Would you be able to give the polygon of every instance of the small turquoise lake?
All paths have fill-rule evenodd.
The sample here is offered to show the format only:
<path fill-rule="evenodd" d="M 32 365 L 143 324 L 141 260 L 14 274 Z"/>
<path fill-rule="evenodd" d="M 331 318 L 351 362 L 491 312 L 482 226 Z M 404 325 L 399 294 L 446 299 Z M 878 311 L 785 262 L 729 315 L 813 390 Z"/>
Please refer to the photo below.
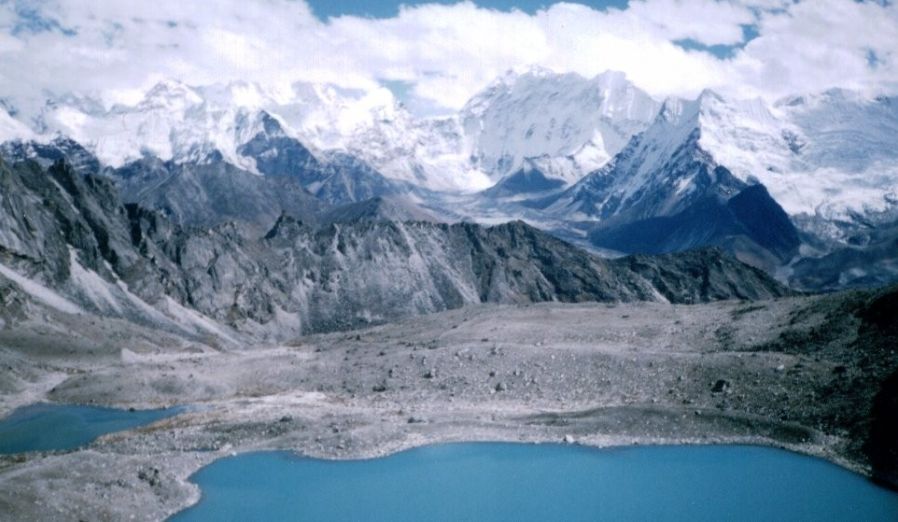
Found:
<path fill-rule="evenodd" d="M 16 409 L 8 416 L 0 420 L 0 455 L 33 451 L 66 450 L 78 448 L 105 434 L 135 428 L 182 412 L 184 408 L 175 408 L 133 411 L 99 407 L 39 403 Z"/>
<path fill-rule="evenodd" d="M 829 462 L 780 450 L 751 446 L 669 446 L 602 449 L 553 444 L 462 443 L 422 447 L 375 460 L 333 461 L 303 458 L 282 452 L 253 453 L 222 459 L 197 472 L 191 479 L 203 489 L 201 503 L 172 517 L 177 522 L 196 521 L 292 520 L 303 521 L 609 521 L 632 520 L 671 521 L 893 521 L 898 520 L 898 495 Z"/>

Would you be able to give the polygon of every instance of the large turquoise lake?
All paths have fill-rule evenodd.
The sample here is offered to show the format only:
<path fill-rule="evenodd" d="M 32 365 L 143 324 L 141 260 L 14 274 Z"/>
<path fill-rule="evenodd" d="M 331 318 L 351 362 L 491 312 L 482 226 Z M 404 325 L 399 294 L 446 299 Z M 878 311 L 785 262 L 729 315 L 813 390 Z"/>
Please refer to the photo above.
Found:
<path fill-rule="evenodd" d="M 31 451 L 65 450 L 74 449 L 84 445 L 104 434 L 133 428 L 175 415 L 184 409 L 176 408 L 132 411 L 99 407 L 40 403 L 17 409 L 8 416 L 0 420 L 0 454 L 7 454 Z"/>
<path fill-rule="evenodd" d="M 280 452 L 253 453 L 219 460 L 191 477 L 203 490 L 201 503 L 171 518 L 176 522 L 195 521 L 294 520 L 301 521 L 609 521 L 632 520 L 663 521 L 898 521 L 898 494 L 882 489 L 864 478 L 822 460 L 773 449 L 750 446 L 672 446 L 601 449 L 551 444 L 464 443 L 424 447 L 373 460 L 331 461 L 303 458 Z"/>

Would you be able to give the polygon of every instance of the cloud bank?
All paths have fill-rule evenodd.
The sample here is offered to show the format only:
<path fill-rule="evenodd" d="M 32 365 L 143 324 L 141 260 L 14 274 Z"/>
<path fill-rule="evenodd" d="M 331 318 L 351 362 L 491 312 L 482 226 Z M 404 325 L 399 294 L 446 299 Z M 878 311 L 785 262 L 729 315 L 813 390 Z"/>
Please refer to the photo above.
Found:
<path fill-rule="evenodd" d="M 100 97 L 106 104 L 131 101 L 160 79 L 171 78 L 198 85 L 239 80 L 255 81 L 289 94 L 292 82 L 330 82 L 344 87 L 368 89 L 381 85 L 402 85 L 409 105 L 435 112 L 455 110 L 496 77 L 511 68 L 538 65 L 560 72 L 575 72 L 589 77 L 609 69 L 624 71 L 633 82 L 655 96 L 693 96 L 707 87 L 742 97 L 759 96 L 772 99 L 788 94 L 842 87 L 878 93 L 898 91 L 898 7 L 889 2 L 746 0 L 632 0 L 626 9 L 597 10 L 575 3 L 557 3 L 534 13 L 484 9 L 470 2 L 402 7 L 395 18 L 377 19 L 346 16 L 321 21 L 302 0 L 123 1 L 119 0 L 0 0 L 0 95 L 23 106 L 72 92 Z M 711 54 L 706 48 L 725 49 L 726 53 Z"/>

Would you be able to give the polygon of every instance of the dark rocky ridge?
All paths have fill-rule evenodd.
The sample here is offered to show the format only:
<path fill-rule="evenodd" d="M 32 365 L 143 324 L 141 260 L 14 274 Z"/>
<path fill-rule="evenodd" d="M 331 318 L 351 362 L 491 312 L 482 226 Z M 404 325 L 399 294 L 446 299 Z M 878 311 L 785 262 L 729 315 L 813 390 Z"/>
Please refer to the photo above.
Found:
<path fill-rule="evenodd" d="M 307 221 L 314 221 L 316 216 L 328 206 L 310 194 L 294 181 L 287 178 L 254 175 L 224 162 L 218 157 L 213 157 L 202 163 L 176 163 L 147 158 L 128 164 L 112 173 L 124 201 L 159 211 L 174 222 L 183 225 L 213 226 L 230 221 L 242 221 L 256 228 L 260 233 L 270 227 L 281 212 L 287 212 Z"/>
<path fill-rule="evenodd" d="M 767 276 L 713 250 L 664 257 L 609 261 L 597 258 L 520 222 L 485 228 L 478 225 L 358 221 L 317 227 L 283 215 L 263 238 L 240 223 L 225 223 L 209 228 L 183 227 L 154 212 L 122 204 L 110 179 L 80 175 L 60 160 L 47 170 L 32 162 L 0 167 L 4 188 L 0 219 L 2 261 L 95 312 L 149 322 L 119 285 L 153 306 L 165 305 L 167 298 L 241 332 L 275 337 L 354 327 L 481 302 L 516 303 L 547 301 L 641 301 L 701 302 L 719 299 L 757 299 L 784 295 L 789 292 Z M 113 297 L 98 299 L 98 284 Z M 100 276 L 85 283 L 84 269 Z M 79 268 L 80 279 L 71 277 L 73 265 Z"/>
<path fill-rule="evenodd" d="M 419 208 L 413 203 L 404 198 L 398 197 L 384 197 L 378 196 L 360 202 L 343 205 L 332 209 L 322 214 L 319 219 L 320 224 L 349 223 L 364 221 L 414 221 L 441 222 L 438 218 Z"/>
<path fill-rule="evenodd" d="M 821 257 L 807 257 L 799 260 L 792 265 L 792 272 L 789 282 L 793 287 L 801 289 L 814 289 L 820 291 L 831 291 L 847 288 L 874 288 L 888 285 L 898 279 L 898 260 L 895 255 L 898 251 L 898 220 L 871 229 L 852 238 L 854 245 L 835 250 Z"/>
<path fill-rule="evenodd" d="M 558 179 L 549 178 L 537 168 L 533 167 L 527 167 L 519 170 L 503 178 L 493 186 L 483 191 L 483 195 L 492 198 L 510 197 L 525 194 L 537 194 L 543 192 L 560 189 L 564 186 L 564 182 Z"/>
<path fill-rule="evenodd" d="M 262 126 L 259 132 L 237 150 L 238 154 L 254 160 L 258 171 L 268 177 L 289 179 L 300 185 L 322 201 L 335 205 L 341 205 L 362 201 L 374 197 L 407 193 L 414 188 L 387 178 L 366 163 L 346 153 L 332 152 L 325 154 L 319 159 L 303 144 L 286 133 L 280 123 L 263 110 L 260 114 Z"/>
<path fill-rule="evenodd" d="M 661 254 L 709 246 L 721 246 L 738 255 L 744 253 L 744 260 L 758 266 L 768 266 L 772 268 L 790 260 L 797 254 L 800 241 L 798 232 L 783 209 L 770 197 L 765 187 L 753 184 L 727 200 L 714 195 L 698 201 L 677 214 L 627 222 L 620 224 L 603 224 L 596 227 L 589 235 L 590 241 L 597 246 L 628 253 Z"/>
<path fill-rule="evenodd" d="M 0 155 L 9 162 L 24 161 L 29 159 L 38 162 L 42 167 L 47 168 L 55 162 L 61 160 L 67 161 L 73 169 L 83 175 L 101 173 L 102 166 L 96 156 L 74 140 L 64 137 L 58 137 L 47 143 L 42 143 L 34 141 L 10 141 L 0 144 Z"/>

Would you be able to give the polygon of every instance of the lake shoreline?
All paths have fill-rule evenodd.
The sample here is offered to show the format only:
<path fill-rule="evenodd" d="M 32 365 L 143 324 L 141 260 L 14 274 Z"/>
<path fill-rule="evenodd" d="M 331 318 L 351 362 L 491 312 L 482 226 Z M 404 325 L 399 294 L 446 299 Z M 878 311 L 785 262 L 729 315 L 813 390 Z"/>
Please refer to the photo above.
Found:
<path fill-rule="evenodd" d="M 256 452 L 288 452 L 298 457 L 350 461 L 381 458 L 428 446 L 463 443 L 570 444 L 597 449 L 613 449 L 652 446 L 733 445 L 768 447 L 822 459 L 870 479 L 871 470 L 838 455 L 827 444 L 789 443 L 747 434 L 736 436 L 717 435 L 708 432 L 692 437 L 625 436 L 596 433 L 571 434 L 581 431 L 521 423 L 516 424 L 509 418 L 484 421 L 457 415 L 425 421 L 411 428 L 401 421 L 379 434 L 376 445 L 354 438 L 352 446 L 323 444 L 319 441 L 331 428 L 313 430 L 306 439 L 307 444 L 296 446 L 283 444 L 284 440 L 246 441 L 239 445 L 232 445 L 237 439 L 223 438 L 221 448 L 204 451 L 173 451 L 169 448 L 160 448 L 160 433 L 169 445 L 189 436 L 193 421 L 183 414 L 134 430 L 106 435 L 84 449 L 68 452 L 41 452 L 29 454 L 26 463 L 33 459 L 35 478 L 49 475 L 58 481 L 71 482 L 72 501 L 82 503 L 75 509 L 55 511 L 57 515 L 100 513 L 113 518 L 129 518 L 135 507 L 148 516 L 137 519 L 161 520 L 189 508 L 201 500 L 201 491 L 191 476 L 220 459 Z M 109 496 L 85 497 L 75 484 L 89 474 L 90 481 L 101 484 L 122 484 L 134 493 L 133 498 L 119 505 L 108 505 Z M 92 473 L 83 473 L 70 479 L 52 474 L 55 469 L 90 468 L 95 466 Z M 5 474 L 7 465 L 19 460 L 20 456 L 0 456 L 0 474 Z M 24 502 L 12 504 L 15 513 L 31 513 L 32 506 Z M 696 427 L 684 425 L 669 428 L 688 432 Z M 230 427 L 234 432 L 247 425 L 237 422 Z M 359 424 L 362 416 L 352 415 L 352 422 Z M 8 489 L 3 495 L 16 495 Z M 149 485 L 150 495 L 143 491 Z"/>
<path fill-rule="evenodd" d="M 864 452 L 871 405 L 885 379 L 898 367 L 898 357 L 873 345 L 864 353 L 857 348 L 859 321 L 839 308 L 838 295 L 751 303 L 729 302 L 694 306 L 593 304 L 471 307 L 357 331 L 309 336 L 288 343 L 222 350 L 191 344 L 121 348 L 123 340 L 84 358 L 71 358 L 72 341 L 51 330 L 41 334 L 46 350 L 39 356 L 0 350 L 0 362 L 12 367 L 18 392 L 0 396 L 0 411 L 7 412 L 24 397 L 60 403 L 142 408 L 193 405 L 185 413 L 130 431 L 107 435 L 80 451 L 0 457 L 0 510 L 19 518 L 160 520 L 197 502 L 201 492 L 188 478 L 200 468 L 226 455 L 264 450 L 285 450 L 312 457 L 338 459 L 377 457 L 414 447 L 449 442 L 573 442 L 594 447 L 695 444 L 746 444 L 772 446 L 825 459 L 870 477 L 878 473 Z M 776 344 L 785 336 L 801 345 L 795 334 L 827 327 L 844 335 L 809 353 Z M 84 336 L 85 346 L 102 346 L 110 331 L 99 321 L 95 338 Z M 46 326 L 31 325 L 29 342 Z M 832 326 L 837 319 L 850 324 Z"/>
<path fill-rule="evenodd" d="M 423 446 L 376 459 L 341 461 L 302 458 L 285 451 L 254 452 L 218 460 L 190 477 L 203 489 L 200 504 L 175 516 L 172 521 L 215 520 L 226 516 L 245 519 L 287 519 L 299 509 L 313 520 L 360 520 L 374 514 L 392 520 L 418 520 L 435 517 L 440 520 L 500 520 L 513 510 L 524 520 L 562 519 L 566 520 L 621 519 L 693 519 L 704 518 L 805 520 L 825 518 L 891 520 L 898 509 L 898 495 L 827 461 L 761 446 L 731 445 L 626 446 L 601 449 L 567 443 L 526 444 L 518 443 L 466 442 Z M 653 488 L 650 498 L 639 494 L 643 487 Z"/>

